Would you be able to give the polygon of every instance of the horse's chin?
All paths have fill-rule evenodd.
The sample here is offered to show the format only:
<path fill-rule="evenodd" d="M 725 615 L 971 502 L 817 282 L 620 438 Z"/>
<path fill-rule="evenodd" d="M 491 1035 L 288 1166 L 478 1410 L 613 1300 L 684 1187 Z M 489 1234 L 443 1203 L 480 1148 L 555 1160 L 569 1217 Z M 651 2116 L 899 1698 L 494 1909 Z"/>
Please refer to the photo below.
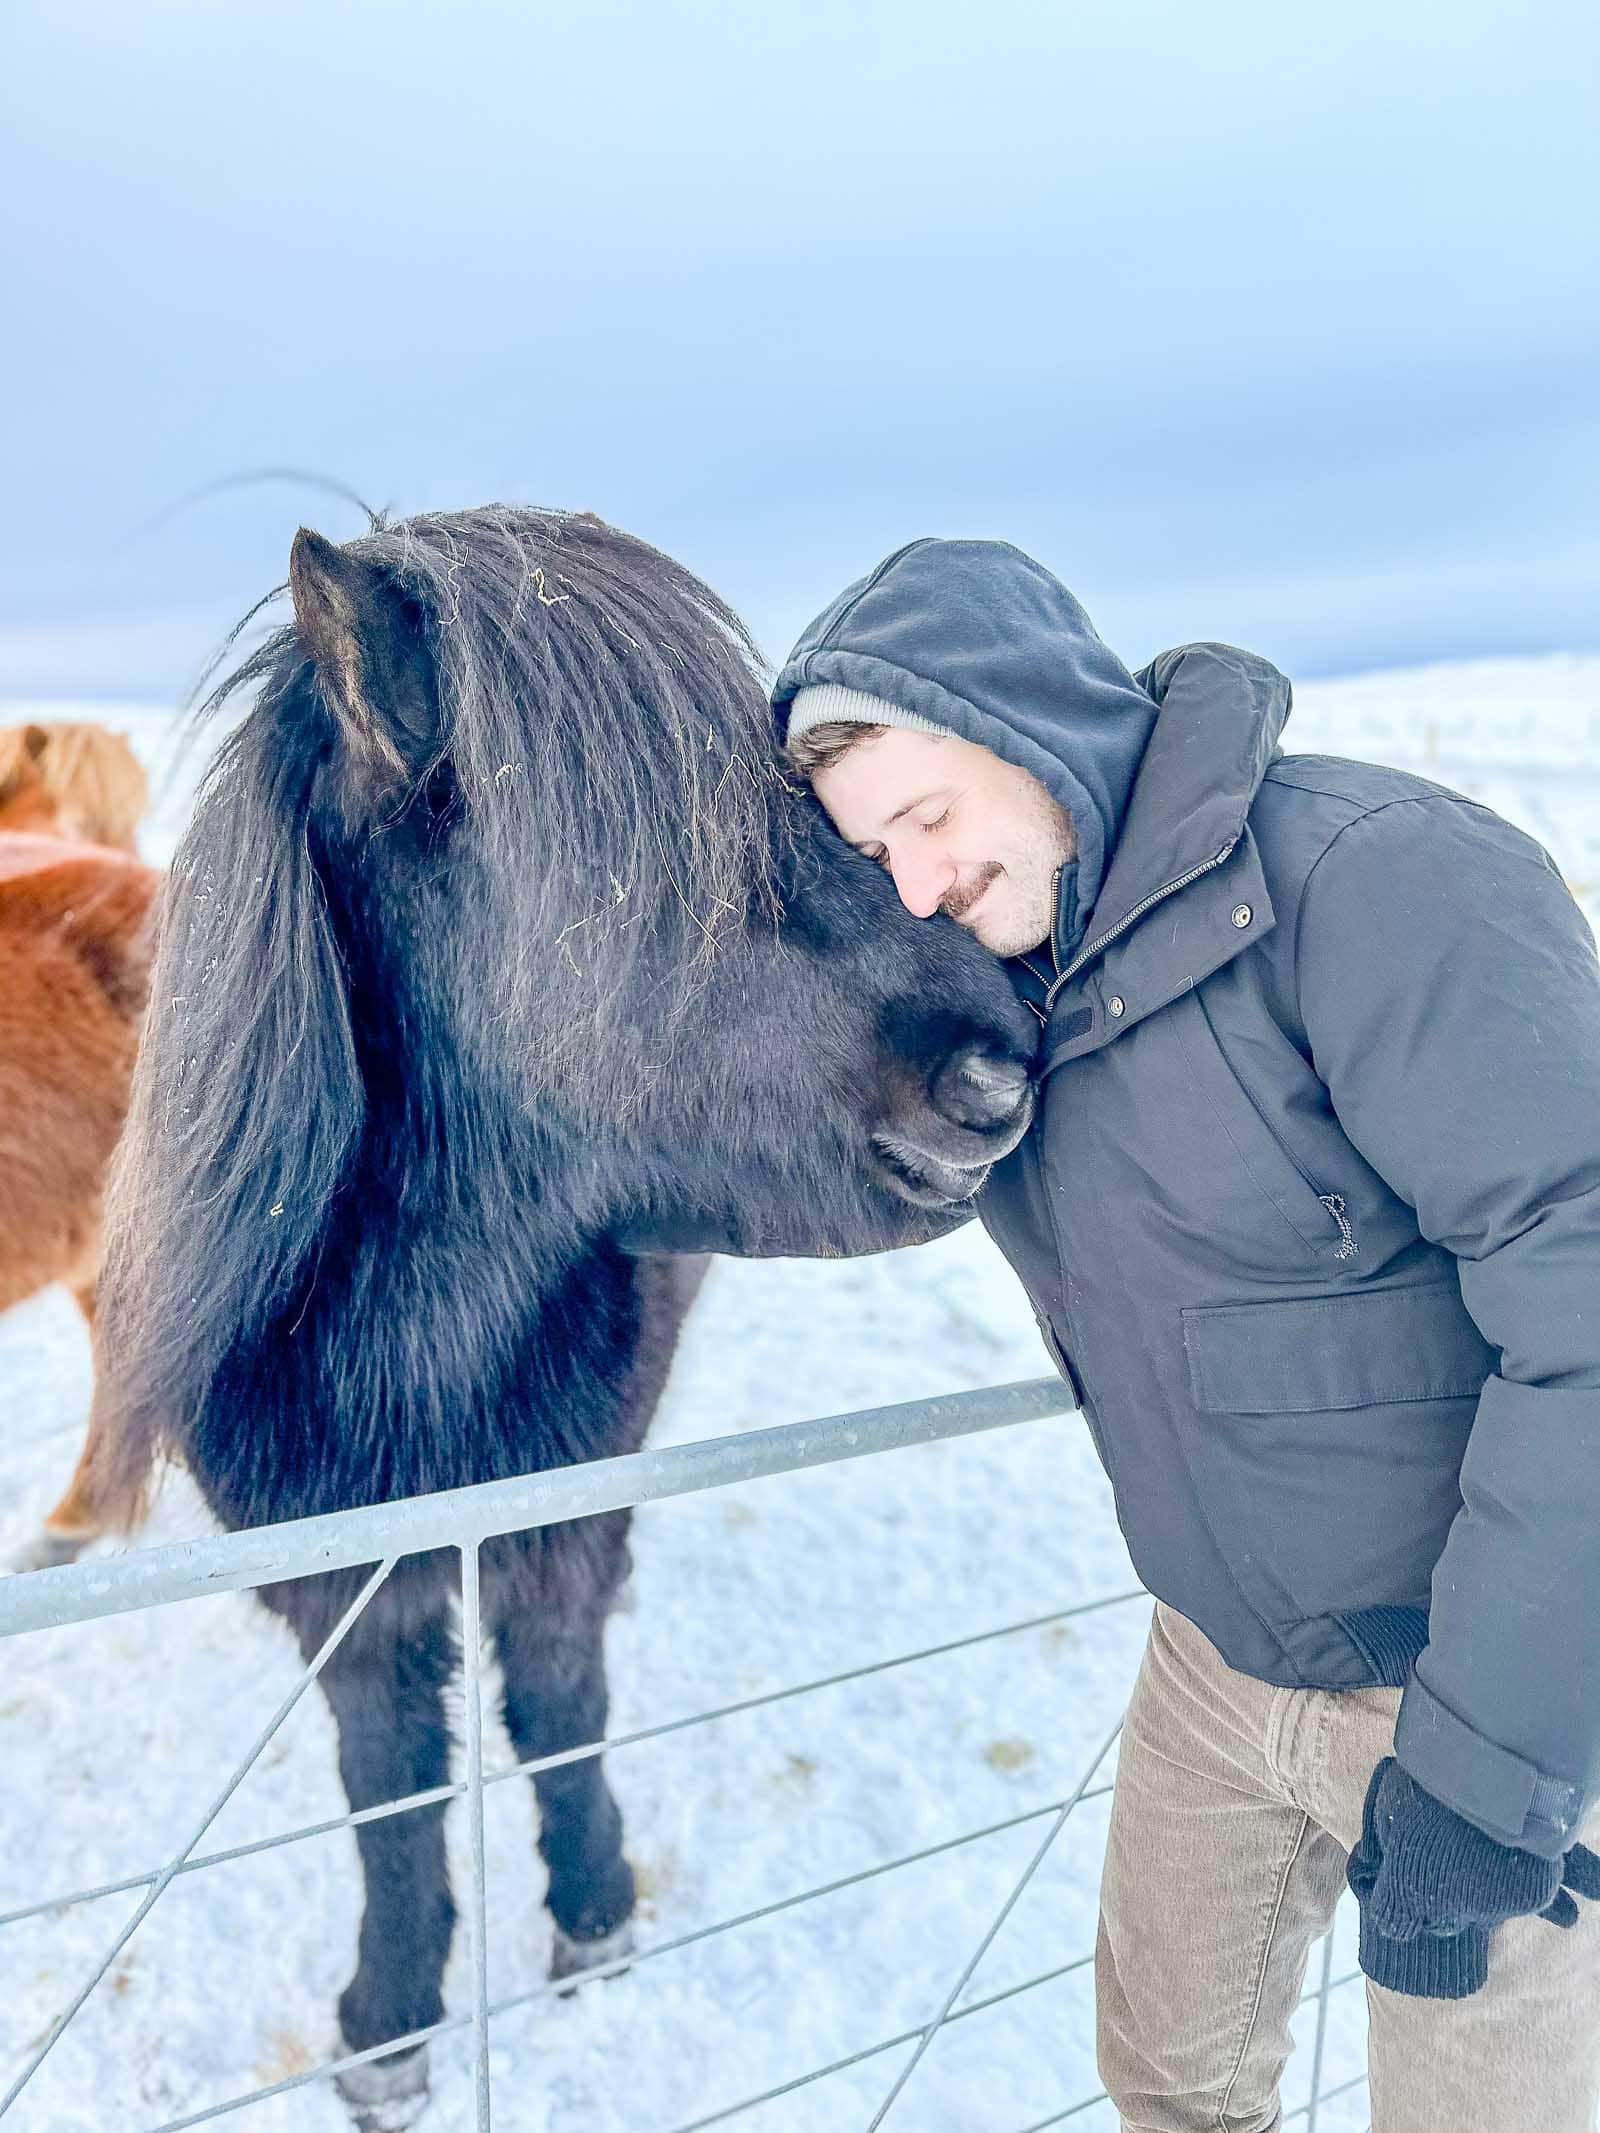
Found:
<path fill-rule="evenodd" d="M 873 1148 L 880 1180 L 892 1194 L 918 1208 L 939 1212 L 958 1210 L 980 1190 L 989 1173 L 989 1164 L 961 1168 L 947 1163 L 889 1135 L 874 1136 Z"/>
<path fill-rule="evenodd" d="M 877 1181 L 876 1210 L 850 1225 L 846 1235 L 822 1221 L 810 1228 L 792 1210 L 768 1219 L 725 1216 L 698 1209 L 647 1212 L 634 1215 L 611 1230 L 611 1242 L 634 1256 L 715 1254 L 746 1259 L 785 1258 L 846 1259 L 931 1242 L 973 1218 L 972 1200 L 988 1171 L 950 1170 L 951 1191 L 941 1191 L 932 1173 L 945 1168 L 919 1158 L 916 1176 L 883 1163 Z"/>
<path fill-rule="evenodd" d="M 633 1256 L 718 1254 L 726 1256 L 772 1256 L 776 1254 L 753 1254 L 741 1246 L 733 1223 L 703 1210 L 679 1210 L 639 1213 L 614 1226 L 609 1234 L 611 1243 Z"/>

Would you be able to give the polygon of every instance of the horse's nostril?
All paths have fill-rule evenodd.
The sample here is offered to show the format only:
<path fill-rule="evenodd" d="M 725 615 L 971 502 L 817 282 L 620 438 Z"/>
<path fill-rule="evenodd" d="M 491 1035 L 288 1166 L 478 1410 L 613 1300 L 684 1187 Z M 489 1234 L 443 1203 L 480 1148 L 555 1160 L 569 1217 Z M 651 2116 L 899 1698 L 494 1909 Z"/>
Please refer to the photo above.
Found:
<path fill-rule="evenodd" d="M 1021 1062 L 999 1053 L 975 1047 L 950 1059 L 936 1081 L 935 1094 L 941 1109 L 962 1124 L 975 1126 L 998 1125 L 1014 1119 L 1026 1102 L 1029 1084 L 1028 1070 Z"/>

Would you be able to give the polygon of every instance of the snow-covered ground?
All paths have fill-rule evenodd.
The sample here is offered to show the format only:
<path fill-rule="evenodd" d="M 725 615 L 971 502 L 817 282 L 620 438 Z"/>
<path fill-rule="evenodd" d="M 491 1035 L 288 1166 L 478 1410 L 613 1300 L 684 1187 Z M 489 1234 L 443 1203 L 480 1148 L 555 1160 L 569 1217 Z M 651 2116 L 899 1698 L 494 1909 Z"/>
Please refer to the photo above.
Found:
<path fill-rule="evenodd" d="M 635 1604 L 609 1631 L 616 1734 L 1127 1590 L 1132 1582 L 1105 1486 L 1079 1425 L 1058 1420 L 648 1507 L 637 1516 Z M 1131 1687 L 1149 1607 L 1137 1600 L 616 1751 L 609 1762 L 644 1895 L 640 1939 L 646 1947 L 1065 1797 L 1078 1782 Z M 493 2030 L 495 2122 L 501 2133 L 673 2133 L 924 2022 L 937 2008 L 1039 1839 L 1037 1821 L 635 1967 L 628 1975 L 499 2019 Z M 0 1644 L 0 1910 L 157 1865 L 177 1843 L 298 1671 L 288 1638 L 248 1597 L 228 1595 Z M 352 1960 L 359 1887 L 352 1839 L 344 1832 L 177 1881 L 15 2108 L 16 2133 L 130 2133 L 300 2070 L 335 2050 L 332 2004 Z M 970 1229 L 920 1252 L 845 1264 L 719 1264 L 690 1325 L 653 1438 L 660 1445 L 1045 1371 L 1027 1304 L 983 1236 Z M 1301 688 L 1290 744 L 1399 762 L 1491 803 L 1539 836 L 1600 920 L 1600 658 L 1553 658 L 1403 670 Z M 889 2118 L 890 2133 L 1023 2133 L 1095 2091 L 1090 1978 L 1083 1968 L 956 2024 L 932 2049 Z M 0 1554 L 27 1537 L 71 1469 L 88 1396 L 87 1344 L 67 1298 L 52 1293 L 0 1319 Z M 1106 1801 L 1081 1806 L 972 1982 L 977 1999 L 1089 1954 Z M 133 1906 L 124 1896 L 47 1914 L 0 1932 L 0 2090 Z M 341 1812 L 331 1722 L 315 1694 L 304 1701 L 206 1840 L 215 1849 Z M 529 1796 L 516 1782 L 487 1794 L 491 1995 L 535 1988 L 547 1955 Z M 906 2055 L 900 2047 L 737 2117 L 746 2133 L 834 2133 L 866 2125 Z M 241 2114 L 251 2133 L 345 2133 L 343 2108 L 323 2083 Z M 458 2035 L 437 2045 L 429 2133 L 463 2133 L 474 2122 L 467 2045 Z M 1365 2016 L 1358 1986 L 1333 1996 L 1325 2080 L 1358 2070 Z M 94 706 L 161 770 L 173 752 L 168 717 L 144 707 Z M 193 785 L 193 762 L 164 784 L 147 851 L 168 858 Z M 173 1487 L 157 1512 L 155 1538 L 204 1529 L 196 1499 Z M 1323 2108 L 1323 2133 L 1356 2133 L 1368 2118 L 1361 2089 Z M 1312 2023 L 1306 2009 L 1285 2103 L 1304 2100 Z M 0 705 L 0 723 L 92 707 Z M 447 1981 L 453 2008 L 471 1999 L 462 1946 Z M 1113 2133 L 1103 2103 L 1069 2121 L 1089 2133 Z M 1343 1918 L 1335 1975 L 1353 1968 L 1350 1919 Z"/>

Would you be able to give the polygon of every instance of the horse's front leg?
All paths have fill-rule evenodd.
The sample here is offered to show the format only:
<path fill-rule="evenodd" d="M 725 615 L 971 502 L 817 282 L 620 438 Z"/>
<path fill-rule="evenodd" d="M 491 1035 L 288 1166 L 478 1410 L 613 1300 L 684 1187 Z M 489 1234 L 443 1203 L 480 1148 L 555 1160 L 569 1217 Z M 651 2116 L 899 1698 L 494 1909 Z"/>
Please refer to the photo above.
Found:
<path fill-rule="evenodd" d="M 417 1596 L 383 1588 L 318 1677 L 338 1726 L 340 1771 L 350 1808 L 356 1810 L 450 1782 L 450 1738 L 444 1692 L 458 1665 L 458 1645 L 441 1580 L 439 1609 L 419 1622 L 407 1607 Z M 456 1916 L 447 1876 L 444 1828 L 444 1802 L 357 1826 L 355 1834 L 366 1888 L 356 1971 L 338 2000 L 344 2051 L 359 2051 L 437 2022 L 443 2016 L 442 1983 Z M 429 2097 L 427 2044 L 346 2071 L 337 2084 L 363 2133 L 390 2133 L 410 2125 Z M 309 1654 L 327 1629 L 326 1601 L 311 1603 L 306 1585 L 273 1587 L 269 1603 L 294 1621 Z M 295 1594 L 305 1595 L 306 1614 L 297 1622 L 293 1611 Z"/>
<path fill-rule="evenodd" d="M 603 1647 L 604 1624 L 625 1572 L 628 1513 L 614 1513 L 524 1536 L 522 1559 L 495 1579 L 494 1635 L 503 1676 L 507 1728 L 519 1761 L 548 1756 L 604 1737 L 608 1706 Z M 550 1974 L 559 1979 L 610 1960 L 628 1948 L 635 1891 L 633 1872 L 623 1854 L 620 1813 L 596 1754 L 533 1775 L 540 1813 L 539 1848 L 549 1871 L 547 1902 L 556 1928 Z"/>
<path fill-rule="evenodd" d="M 12 1556 L 9 1567 L 20 1572 L 74 1562 L 86 1547 L 107 1533 L 136 1522 L 142 1514 L 142 1504 L 108 1502 L 105 1476 L 113 1465 L 102 1406 L 97 1400 L 91 1408 L 86 1441 L 68 1486 L 46 1518 L 41 1531 Z M 71 1281 L 71 1291 L 92 1334 L 95 1316 L 95 1287 L 92 1279 Z M 33 1292 L 0 1281 L 0 1310 Z"/>

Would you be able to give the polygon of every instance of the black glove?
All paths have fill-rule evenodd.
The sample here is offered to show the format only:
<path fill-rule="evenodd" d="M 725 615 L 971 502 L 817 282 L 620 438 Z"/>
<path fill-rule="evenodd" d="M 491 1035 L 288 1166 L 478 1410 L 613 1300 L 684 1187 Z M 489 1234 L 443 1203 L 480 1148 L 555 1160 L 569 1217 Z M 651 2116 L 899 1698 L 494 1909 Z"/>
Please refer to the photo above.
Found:
<path fill-rule="evenodd" d="M 1486 1979 L 1490 1932 L 1508 1918 L 1536 1913 L 1560 1927 L 1571 1927 L 1579 1917 L 1575 1895 L 1600 1899 L 1600 1857 L 1581 1844 L 1550 1860 L 1495 1840 L 1426 1792 L 1392 1756 L 1375 1768 L 1365 1800 L 1362 1838 L 1348 1860 L 1347 1880 L 1360 1905 L 1359 1965 L 1369 1978 L 1392 1990 L 1414 1996 L 1457 1999 L 1477 1991 Z"/>

